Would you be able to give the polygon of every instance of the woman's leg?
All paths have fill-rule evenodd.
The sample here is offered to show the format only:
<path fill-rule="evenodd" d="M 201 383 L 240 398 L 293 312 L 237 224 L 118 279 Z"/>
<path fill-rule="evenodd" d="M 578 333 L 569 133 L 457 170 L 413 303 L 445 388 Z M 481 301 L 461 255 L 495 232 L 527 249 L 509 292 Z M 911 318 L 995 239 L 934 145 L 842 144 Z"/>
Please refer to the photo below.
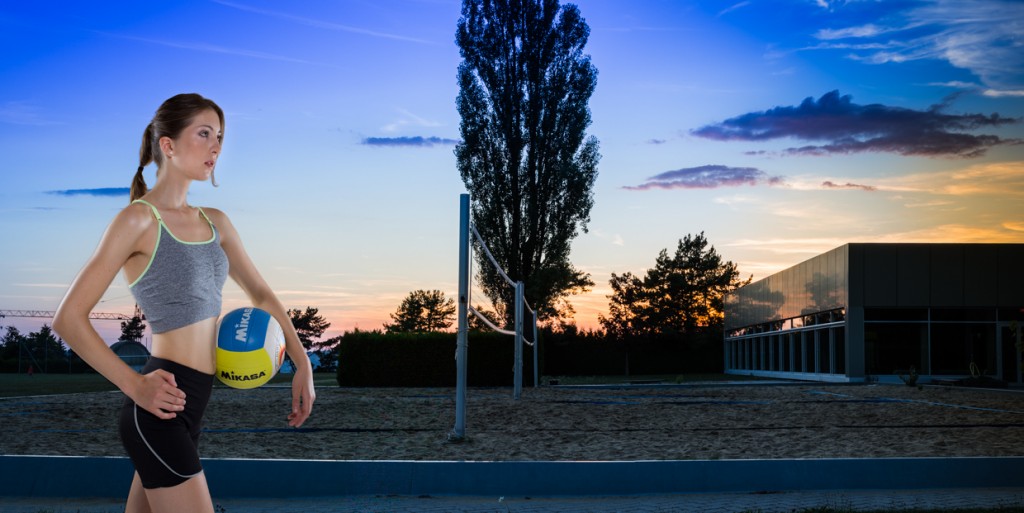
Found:
<path fill-rule="evenodd" d="M 215 513 L 204 472 L 200 473 L 180 484 L 172 487 L 145 489 L 145 495 L 151 508 L 152 513 L 175 513 L 180 512 Z"/>
<path fill-rule="evenodd" d="M 136 471 L 133 478 L 125 509 L 125 513 L 152 513 L 147 497 L 139 476 Z"/>

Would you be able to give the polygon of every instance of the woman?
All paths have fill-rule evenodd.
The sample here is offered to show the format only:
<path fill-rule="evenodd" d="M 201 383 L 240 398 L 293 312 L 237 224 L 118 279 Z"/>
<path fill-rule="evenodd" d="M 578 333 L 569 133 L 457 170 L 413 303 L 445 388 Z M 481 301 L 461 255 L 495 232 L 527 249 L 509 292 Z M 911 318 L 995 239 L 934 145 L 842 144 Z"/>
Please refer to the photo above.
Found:
<path fill-rule="evenodd" d="M 292 408 L 286 419 L 290 426 L 300 427 L 310 414 L 315 395 L 310 364 L 285 309 L 253 265 L 228 217 L 218 209 L 191 207 L 186 201 L 192 181 L 214 180 L 214 168 L 222 147 L 224 113 L 215 103 L 197 94 L 181 94 L 164 101 L 143 134 L 139 167 L 131 187 L 131 204 L 116 216 L 104 234 L 97 249 L 70 286 L 55 315 L 53 327 L 77 354 L 127 395 L 120 415 L 119 434 L 136 470 L 127 501 L 126 512 L 214 511 L 197 449 L 202 414 L 209 398 L 215 371 L 216 327 L 221 308 L 222 287 L 228 275 L 240 285 L 254 306 L 270 312 L 285 330 L 286 351 L 296 366 L 292 387 Z M 109 349 L 87 318 L 118 272 L 122 272 L 152 329 L 152 356 L 140 374 L 133 370 Z M 158 165 L 156 184 L 148 191 L 141 171 L 152 161 Z"/>

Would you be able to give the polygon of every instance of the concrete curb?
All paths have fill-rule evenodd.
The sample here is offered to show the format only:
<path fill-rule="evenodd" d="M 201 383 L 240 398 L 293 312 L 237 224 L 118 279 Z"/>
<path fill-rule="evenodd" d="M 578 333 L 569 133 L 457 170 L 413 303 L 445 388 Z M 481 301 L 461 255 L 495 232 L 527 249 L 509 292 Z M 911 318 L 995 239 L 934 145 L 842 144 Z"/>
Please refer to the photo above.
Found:
<path fill-rule="evenodd" d="M 1024 487 L 1024 457 L 975 457 L 965 458 L 786 459 L 782 460 L 613 461 L 603 462 L 543 461 L 462 462 L 456 461 L 361 461 L 213 459 L 202 460 L 213 495 L 226 498 L 315 497 L 359 495 L 402 495 L 529 496 L 533 497 L 634 495 L 696 493 L 736 493 L 825 490 L 906 490 L 910 489 Z M 41 497 L 125 497 L 134 471 L 129 459 L 122 457 L 0 456 L 0 496 Z"/>

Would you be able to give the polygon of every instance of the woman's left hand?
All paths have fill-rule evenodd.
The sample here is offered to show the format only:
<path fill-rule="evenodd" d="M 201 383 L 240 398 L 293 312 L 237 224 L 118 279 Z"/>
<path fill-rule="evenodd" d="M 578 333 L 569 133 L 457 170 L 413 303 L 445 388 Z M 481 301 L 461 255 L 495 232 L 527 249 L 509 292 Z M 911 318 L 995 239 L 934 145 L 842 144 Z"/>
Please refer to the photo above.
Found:
<path fill-rule="evenodd" d="M 288 425 L 292 427 L 299 427 L 307 420 L 311 413 L 312 407 L 315 397 L 312 368 L 307 359 L 306 365 L 298 365 L 292 381 L 292 406 L 290 414 L 287 417 Z"/>

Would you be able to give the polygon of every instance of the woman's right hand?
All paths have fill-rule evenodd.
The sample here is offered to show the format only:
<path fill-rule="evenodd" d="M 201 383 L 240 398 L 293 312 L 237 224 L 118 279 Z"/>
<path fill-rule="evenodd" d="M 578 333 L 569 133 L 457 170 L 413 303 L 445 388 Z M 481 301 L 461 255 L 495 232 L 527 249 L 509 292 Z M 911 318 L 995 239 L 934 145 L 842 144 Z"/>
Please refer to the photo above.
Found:
<path fill-rule="evenodd" d="M 137 385 L 135 391 L 130 396 L 137 405 L 161 419 L 166 420 L 177 417 L 175 412 L 184 410 L 185 400 L 185 393 L 177 387 L 174 374 L 162 369 L 158 369 L 144 375 L 140 375 L 141 379 Z"/>

